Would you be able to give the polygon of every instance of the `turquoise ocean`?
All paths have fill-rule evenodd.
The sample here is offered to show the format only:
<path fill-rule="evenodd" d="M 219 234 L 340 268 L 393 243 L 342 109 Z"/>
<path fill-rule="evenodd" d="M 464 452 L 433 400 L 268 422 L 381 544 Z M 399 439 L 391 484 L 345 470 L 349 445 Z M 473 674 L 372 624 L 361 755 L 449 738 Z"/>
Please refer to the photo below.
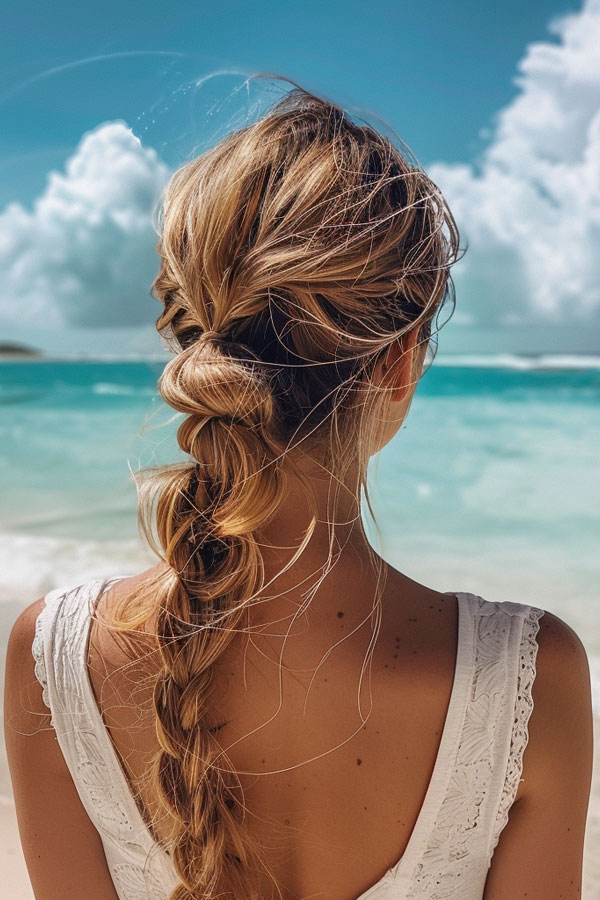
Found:
<path fill-rule="evenodd" d="M 444 357 L 440 352 L 419 383 L 408 418 L 394 439 L 371 461 L 370 479 L 372 499 L 381 534 L 381 540 L 365 508 L 364 523 L 377 551 L 408 576 L 441 591 L 469 591 L 493 600 L 532 603 L 556 613 L 577 631 L 589 652 L 596 712 L 600 715 L 600 357 Z M 157 394 L 156 382 L 165 360 L 82 359 L 0 361 L 0 635 L 4 647 L 10 620 L 20 608 L 53 588 L 98 576 L 134 574 L 156 561 L 138 536 L 136 491 L 132 473 L 143 467 L 182 459 L 175 437 L 178 420 Z"/>

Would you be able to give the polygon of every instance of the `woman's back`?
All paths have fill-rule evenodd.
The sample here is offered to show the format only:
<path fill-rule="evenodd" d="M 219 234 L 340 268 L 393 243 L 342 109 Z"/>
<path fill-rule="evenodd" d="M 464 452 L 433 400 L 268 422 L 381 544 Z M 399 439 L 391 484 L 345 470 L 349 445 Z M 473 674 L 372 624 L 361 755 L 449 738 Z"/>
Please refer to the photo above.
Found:
<path fill-rule="evenodd" d="M 469 594 L 439 594 L 391 570 L 383 600 L 384 615 L 373 659 L 371 685 L 373 712 L 363 725 L 357 711 L 358 673 L 365 650 L 366 628 L 358 630 L 321 666 L 305 699 L 310 677 L 324 651 L 356 626 L 352 607 L 361 583 L 347 571 L 324 603 L 332 614 L 320 636 L 301 637 L 296 658 L 291 640 L 290 669 L 305 668 L 305 673 L 282 672 L 283 703 L 279 712 L 277 664 L 264 658 L 265 642 L 244 654 L 235 643 L 222 658 L 216 678 L 215 708 L 224 724 L 218 734 L 237 770 L 243 774 L 249 828 L 267 849 L 267 859 L 286 898 L 319 896 L 333 900 L 367 896 L 389 898 L 454 896 L 480 900 L 491 856 L 509 809 L 519 794 L 519 780 L 535 670 L 536 637 L 541 609 L 518 604 L 493 604 Z M 143 786 L 149 760 L 157 748 L 149 689 L 140 686 L 153 667 L 147 660 L 122 669 L 126 659 L 101 624 L 86 617 L 80 598 L 75 601 L 79 614 L 58 620 L 89 630 L 89 681 L 129 783 L 141 792 L 132 828 L 144 846 L 153 794 Z M 100 741 L 87 762 L 67 739 L 63 749 L 82 794 L 92 796 L 92 815 L 110 807 L 111 797 L 127 806 L 122 783 L 110 777 L 111 754 L 100 719 L 88 720 Z M 113 875 L 121 900 L 137 900 L 133 871 L 124 868 L 126 856 L 114 862 Z M 108 606 L 136 580 L 123 578 L 92 603 L 100 621 Z M 68 686 L 74 670 L 62 671 L 54 689 L 68 699 L 83 690 L 83 707 L 92 701 L 83 684 Z M 127 842 L 109 827 L 103 836 L 117 858 Z M 84 776 L 99 753 L 103 763 L 87 785 Z M 160 900 L 167 894 L 159 874 L 153 884 Z M 368 690 L 362 689 L 363 715 L 368 714 Z M 326 752 L 359 730 L 352 740 L 331 753 Z M 60 736 L 60 711 L 54 710 L 54 723 Z M 267 721 L 253 736 L 235 743 Z M 65 712 L 72 736 L 72 714 Z M 53 640 L 54 653 L 62 642 Z"/>

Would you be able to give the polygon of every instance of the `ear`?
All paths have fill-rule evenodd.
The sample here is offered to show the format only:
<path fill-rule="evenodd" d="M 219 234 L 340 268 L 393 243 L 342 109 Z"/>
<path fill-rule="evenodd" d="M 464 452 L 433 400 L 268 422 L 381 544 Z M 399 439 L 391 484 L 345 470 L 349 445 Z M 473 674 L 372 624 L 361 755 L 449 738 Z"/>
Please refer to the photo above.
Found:
<path fill-rule="evenodd" d="M 417 345 L 418 329 L 415 327 L 390 345 L 377 363 L 373 373 L 373 381 L 377 384 L 387 388 L 389 398 L 394 402 L 400 402 L 415 389 L 414 381 L 420 374 L 417 370 L 416 360 L 422 358 L 426 348 Z"/>

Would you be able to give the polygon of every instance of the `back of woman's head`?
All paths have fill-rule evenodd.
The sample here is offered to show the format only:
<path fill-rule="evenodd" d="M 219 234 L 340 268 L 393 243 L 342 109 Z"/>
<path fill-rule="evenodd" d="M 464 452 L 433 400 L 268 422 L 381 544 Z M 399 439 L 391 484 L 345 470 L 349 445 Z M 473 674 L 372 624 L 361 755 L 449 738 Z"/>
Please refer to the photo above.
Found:
<path fill-rule="evenodd" d="M 291 477 L 304 482 L 309 503 L 312 486 L 297 464 L 298 450 L 312 457 L 337 484 L 367 496 L 366 465 L 375 447 L 386 391 L 372 381 L 373 368 L 384 351 L 416 329 L 420 346 L 430 342 L 432 321 L 452 289 L 449 267 L 457 258 L 459 233 L 438 188 L 387 139 L 367 125 L 359 125 L 334 104 L 295 88 L 256 123 L 233 133 L 212 149 L 175 172 L 163 196 L 159 254 L 162 260 L 153 290 L 164 306 L 156 326 L 176 352 L 160 376 L 159 391 L 166 402 L 184 415 L 177 438 L 190 460 L 154 471 L 140 493 L 140 524 L 164 563 L 159 573 L 136 589 L 115 612 L 114 628 L 134 629 L 155 614 L 161 667 L 153 688 L 159 746 L 151 778 L 162 816 L 171 823 L 169 844 L 180 881 L 171 900 L 259 896 L 253 880 L 263 858 L 246 833 L 242 785 L 218 739 L 217 718 L 210 702 L 214 663 L 240 631 L 264 582 L 261 529 L 278 513 Z M 317 516 L 313 520 L 294 560 L 308 544 Z"/>

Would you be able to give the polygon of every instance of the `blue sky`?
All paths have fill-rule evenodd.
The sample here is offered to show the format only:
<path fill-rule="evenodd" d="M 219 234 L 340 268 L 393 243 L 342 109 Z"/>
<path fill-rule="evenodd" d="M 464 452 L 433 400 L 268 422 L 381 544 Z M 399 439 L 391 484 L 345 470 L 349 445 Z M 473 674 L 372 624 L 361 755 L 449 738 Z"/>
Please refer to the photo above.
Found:
<path fill-rule="evenodd" d="M 244 74 L 224 74 L 205 80 L 211 73 L 277 72 L 362 113 L 377 126 L 379 117 L 395 129 L 442 188 L 470 245 L 466 257 L 455 268 L 457 311 L 439 336 L 439 352 L 594 352 L 600 339 L 600 54 L 600 0 L 571 5 L 547 2 L 380 3 L 365 16 L 365 2 L 122 4 L 108 1 L 97 18 L 97 8 L 85 3 L 12 5 L 3 12 L 5 42 L 0 59 L 0 337 L 25 341 L 51 352 L 155 352 L 159 346 L 151 328 L 158 309 L 147 293 L 156 267 L 149 210 L 170 171 L 213 140 L 256 99 L 239 90 Z"/>

